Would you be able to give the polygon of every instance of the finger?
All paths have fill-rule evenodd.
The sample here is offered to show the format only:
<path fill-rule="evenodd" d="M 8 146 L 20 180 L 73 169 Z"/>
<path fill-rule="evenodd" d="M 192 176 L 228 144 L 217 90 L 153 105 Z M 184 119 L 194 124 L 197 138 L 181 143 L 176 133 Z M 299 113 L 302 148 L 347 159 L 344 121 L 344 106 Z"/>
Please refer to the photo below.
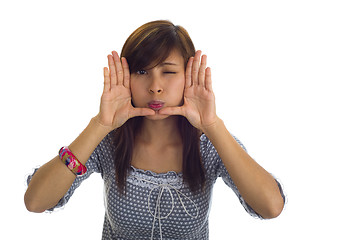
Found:
<path fill-rule="evenodd" d="M 186 68 L 185 79 L 185 87 L 188 88 L 186 87 L 191 87 L 192 85 L 192 79 L 191 75 L 192 71 L 192 65 L 194 57 L 190 57 L 187 64 Z"/>
<path fill-rule="evenodd" d="M 123 69 L 118 53 L 115 51 L 112 52 L 112 53 L 115 64 L 115 68 L 117 77 L 117 84 L 123 84 Z"/>
<path fill-rule="evenodd" d="M 103 92 L 107 92 L 110 91 L 110 83 L 109 72 L 107 67 L 104 67 L 103 71 L 104 75 L 104 87 Z"/>
<path fill-rule="evenodd" d="M 213 92 L 212 86 L 211 73 L 211 68 L 209 67 L 208 66 L 205 70 L 205 88 L 208 90 Z"/>
<path fill-rule="evenodd" d="M 115 67 L 114 60 L 112 55 L 108 55 L 108 62 L 110 73 L 110 81 L 111 87 L 117 85 L 117 79 Z"/>
<path fill-rule="evenodd" d="M 140 116 L 146 116 L 155 115 L 155 111 L 149 108 L 133 108 L 131 112 L 130 113 L 130 118 Z"/>
<path fill-rule="evenodd" d="M 194 58 L 192 66 L 192 85 L 197 85 L 199 84 L 198 79 L 198 75 L 200 60 L 201 52 L 202 51 L 198 50 L 195 55 Z"/>
<path fill-rule="evenodd" d="M 205 85 L 205 72 L 207 61 L 207 56 L 205 55 L 204 54 L 201 58 L 201 62 L 199 70 L 198 79 L 199 85 L 204 87 Z"/>
<path fill-rule="evenodd" d="M 179 107 L 166 107 L 159 110 L 159 114 L 166 115 L 180 115 L 185 116 L 184 112 L 184 108 L 181 106 Z"/>
<path fill-rule="evenodd" d="M 130 88 L 130 73 L 129 66 L 125 57 L 123 57 L 121 58 L 123 70 L 123 76 L 124 78 L 123 83 L 126 88 Z"/>

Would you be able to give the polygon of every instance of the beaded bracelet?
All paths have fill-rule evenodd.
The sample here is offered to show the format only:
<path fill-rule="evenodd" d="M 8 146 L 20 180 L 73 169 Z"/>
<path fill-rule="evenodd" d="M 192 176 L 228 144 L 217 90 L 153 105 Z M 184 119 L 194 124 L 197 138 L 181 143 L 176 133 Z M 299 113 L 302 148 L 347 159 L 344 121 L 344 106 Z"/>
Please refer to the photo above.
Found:
<path fill-rule="evenodd" d="M 72 153 L 69 148 L 65 146 L 66 147 L 62 147 L 59 151 L 59 156 L 61 160 L 75 175 L 80 176 L 86 173 L 87 169 Z"/>

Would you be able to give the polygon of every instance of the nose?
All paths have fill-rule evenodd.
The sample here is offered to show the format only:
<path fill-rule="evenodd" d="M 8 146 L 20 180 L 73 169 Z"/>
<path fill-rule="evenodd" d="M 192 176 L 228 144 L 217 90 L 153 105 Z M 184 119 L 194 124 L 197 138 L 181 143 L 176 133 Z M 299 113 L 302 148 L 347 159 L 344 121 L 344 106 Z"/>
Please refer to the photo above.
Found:
<path fill-rule="evenodd" d="M 159 80 L 153 78 L 152 81 L 152 82 L 149 88 L 149 93 L 154 94 L 159 94 L 163 92 L 163 88 L 162 88 Z"/>
<path fill-rule="evenodd" d="M 161 93 L 164 91 L 161 89 L 156 89 L 158 90 L 154 89 L 149 89 L 149 92 L 152 93 Z"/>

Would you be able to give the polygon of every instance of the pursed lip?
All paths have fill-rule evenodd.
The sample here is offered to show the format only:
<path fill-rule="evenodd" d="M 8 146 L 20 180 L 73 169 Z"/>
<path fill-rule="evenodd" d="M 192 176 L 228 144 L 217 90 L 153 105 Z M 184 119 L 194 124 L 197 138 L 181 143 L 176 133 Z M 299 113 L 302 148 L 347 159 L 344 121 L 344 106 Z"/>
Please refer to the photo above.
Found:
<path fill-rule="evenodd" d="M 148 103 L 148 107 L 156 111 L 160 109 L 164 106 L 165 103 L 163 101 L 159 100 L 154 100 L 149 102 Z"/>

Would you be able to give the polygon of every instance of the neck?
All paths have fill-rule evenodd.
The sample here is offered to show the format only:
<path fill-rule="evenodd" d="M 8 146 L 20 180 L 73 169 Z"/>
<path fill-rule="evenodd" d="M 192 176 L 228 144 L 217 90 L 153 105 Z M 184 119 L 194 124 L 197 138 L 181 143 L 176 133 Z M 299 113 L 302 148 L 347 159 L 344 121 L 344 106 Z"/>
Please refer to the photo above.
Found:
<path fill-rule="evenodd" d="M 153 144 L 159 146 L 166 144 L 179 144 L 181 141 L 181 137 L 178 128 L 178 116 L 169 116 L 168 118 L 160 120 L 150 120 L 145 117 L 143 119 L 142 128 L 137 137 L 143 142 L 153 145 Z"/>

